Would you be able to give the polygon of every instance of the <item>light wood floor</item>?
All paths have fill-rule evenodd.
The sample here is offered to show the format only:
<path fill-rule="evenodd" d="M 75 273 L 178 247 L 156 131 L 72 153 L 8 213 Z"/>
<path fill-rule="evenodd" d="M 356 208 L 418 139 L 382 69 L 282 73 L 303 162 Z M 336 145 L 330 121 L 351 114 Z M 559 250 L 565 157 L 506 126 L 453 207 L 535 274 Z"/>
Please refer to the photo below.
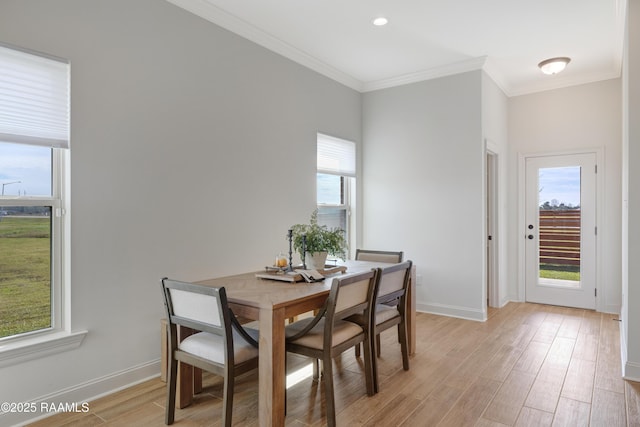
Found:
<path fill-rule="evenodd" d="M 619 328 L 616 316 L 589 311 L 524 303 L 510 303 L 504 308 L 490 311 L 490 319 L 484 323 L 424 314 L 417 315 L 418 348 L 408 372 L 402 371 L 399 347 L 393 329 L 383 332 L 383 352 L 379 362 L 381 378 L 380 392 L 374 397 L 366 397 L 361 361 L 349 350 L 336 362 L 336 394 L 339 426 L 494 426 L 640 426 L 640 384 L 621 380 Z M 162 426 L 164 418 L 165 386 L 158 378 L 90 403 L 89 414 L 61 414 L 37 422 L 32 426 Z M 308 378 L 288 389 L 286 425 L 291 426 L 324 426 L 324 403 L 322 387 Z M 204 390 L 190 407 L 176 412 L 176 426 L 216 426 L 220 424 L 221 384 L 215 376 L 206 376 Z M 234 405 L 234 425 L 257 426 L 257 375 L 251 372 L 237 381 Z M 288 360 L 289 373 L 305 368 L 309 361 L 296 356 Z"/>

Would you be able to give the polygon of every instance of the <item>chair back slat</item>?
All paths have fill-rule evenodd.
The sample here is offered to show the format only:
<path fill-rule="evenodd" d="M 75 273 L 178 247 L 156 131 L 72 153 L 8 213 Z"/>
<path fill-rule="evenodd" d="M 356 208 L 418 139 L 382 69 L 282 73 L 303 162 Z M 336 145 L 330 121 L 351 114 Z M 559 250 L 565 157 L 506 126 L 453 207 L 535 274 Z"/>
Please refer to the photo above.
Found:
<path fill-rule="evenodd" d="M 374 250 L 356 249 L 356 260 L 376 262 L 393 263 L 398 263 L 402 262 L 403 258 L 403 251 L 384 251 Z"/>
<path fill-rule="evenodd" d="M 385 274 L 384 269 L 383 269 L 380 281 L 378 293 L 378 297 L 382 297 L 391 294 L 395 292 L 400 291 L 404 288 L 405 284 L 406 269 L 392 271 Z"/>
<path fill-rule="evenodd" d="M 410 280 L 412 265 L 412 261 L 408 261 L 383 268 L 380 270 L 379 284 L 377 298 L 377 303 L 384 303 L 404 296 L 407 290 Z"/>
<path fill-rule="evenodd" d="M 184 318 L 188 318 L 195 321 L 205 323 L 216 326 L 221 326 L 223 320 L 220 315 L 220 310 L 218 306 L 219 297 L 211 295 L 206 295 L 178 289 L 169 289 L 174 315 Z"/>
<path fill-rule="evenodd" d="M 371 314 L 377 293 L 378 277 L 379 269 L 371 269 L 371 270 L 351 276 L 334 278 L 329 296 L 327 300 L 327 310 L 326 315 L 328 323 L 332 323 L 337 320 L 344 319 L 354 314 L 362 313 Z"/>
<path fill-rule="evenodd" d="M 365 279 L 350 283 L 341 285 L 338 291 L 335 309 L 335 313 L 340 313 L 346 309 L 353 307 L 356 308 L 367 304 L 367 299 L 369 295 L 370 281 L 370 277 L 365 278 Z"/>
<path fill-rule="evenodd" d="M 163 292 L 168 319 L 171 324 L 186 326 L 195 329 L 225 336 L 230 328 L 230 315 L 222 308 L 227 306 L 225 289 L 211 287 L 172 280 L 166 278 L 162 280 Z"/>

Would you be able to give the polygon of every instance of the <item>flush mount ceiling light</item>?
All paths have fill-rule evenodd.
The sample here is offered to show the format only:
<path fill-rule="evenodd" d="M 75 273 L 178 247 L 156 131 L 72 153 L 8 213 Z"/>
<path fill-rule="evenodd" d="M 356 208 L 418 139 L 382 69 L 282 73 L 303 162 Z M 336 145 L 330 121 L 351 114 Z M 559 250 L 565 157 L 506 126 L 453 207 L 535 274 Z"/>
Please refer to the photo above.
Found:
<path fill-rule="evenodd" d="M 544 74 L 551 75 L 556 74 L 564 70 L 566 66 L 571 60 L 569 57 L 557 57 L 555 58 L 548 59 L 539 63 L 538 66 Z"/>
<path fill-rule="evenodd" d="M 387 24 L 388 22 L 387 18 L 383 17 L 377 17 L 372 21 L 373 25 L 378 26 L 383 26 Z"/>

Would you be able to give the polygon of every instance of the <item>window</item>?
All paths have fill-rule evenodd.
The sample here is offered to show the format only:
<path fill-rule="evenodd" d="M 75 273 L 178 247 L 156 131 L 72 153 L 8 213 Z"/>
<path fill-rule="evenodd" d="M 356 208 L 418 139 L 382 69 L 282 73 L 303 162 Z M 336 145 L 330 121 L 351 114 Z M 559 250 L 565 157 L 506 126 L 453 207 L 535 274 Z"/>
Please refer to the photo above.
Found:
<path fill-rule="evenodd" d="M 67 242 L 65 238 L 65 214 L 68 203 L 65 190 L 69 141 L 69 65 L 66 61 L 0 45 L 0 255 L 0 342 L 13 342 L 45 332 L 60 332 L 69 326 L 64 324 L 66 306 L 64 296 L 66 271 L 64 262 Z"/>
<path fill-rule="evenodd" d="M 318 222 L 329 227 L 339 227 L 346 231 L 346 237 L 350 247 L 354 247 L 355 237 L 354 213 L 355 203 L 355 184 L 356 166 L 355 143 L 321 134 L 317 136 L 317 190 Z"/>

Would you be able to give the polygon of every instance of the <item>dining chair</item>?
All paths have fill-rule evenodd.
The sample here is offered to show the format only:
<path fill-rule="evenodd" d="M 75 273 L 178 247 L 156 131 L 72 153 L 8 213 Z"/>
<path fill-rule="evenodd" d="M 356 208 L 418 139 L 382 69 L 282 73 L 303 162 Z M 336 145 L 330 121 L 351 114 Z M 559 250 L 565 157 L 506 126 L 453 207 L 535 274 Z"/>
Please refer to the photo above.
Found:
<path fill-rule="evenodd" d="M 256 333 L 251 334 L 242 327 L 229 307 L 224 287 L 215 288 L 163 278 L 161 282 L 168 322 L 169 366 L 167 377 L 167 394 L 165 423 L 169 425 L 174 423 L 178 361 L 223 376 L 223 400 L 222 425 L 227 427 L 232 425 L 232 409 L 235 377 L 258 367 L 258 346 Z M 197 332 L 178 342 L 177 326 L 190 328 Z"/>
<path fill-rule="evenodd" d="M 363 261 L 383 262 L 392 263 L 398 263 L 402 262 L 403 258 L 403 251 L 382 251 L 378 250 L 356 249 L 355 259 Z"/>
<path fill-rule="evenodd" d="M 407 313 L 407 295 L 413 261 L 409 261 L 391 265 L 380 270 L 378 281 L 379 281 L 377 297 L 373 314 L 374 319 L 372 329 L 375 338 L 372 342 L 374 346 L 372 350 L 373 355 L 374 390 L 377 394 L 379 390 L 379 384 L 377 364 L 377 359 L 381 354 L 381 346 L 380 333 L 385 330 L 397 325 L 398 333 L 398 339 L 401 349 L 403 367 L 405 371 L 409 370 L 409 358 L 406 313 Z M 349 320 L 360 324 L 365 323 L 369 320 L 360 314 L 352 316 Z M 356 347 L 356 355 L 360 356 Z"/>
<path fill-rule="evenodd" d="M 374 395 L 374 378 L 371 333 L 372 316 L 378 281 L 378 268 L 373 270 L 349 276 L 333 278 L 329 295 L 324 305 L 314 317 L 300 320 L 286 326 L 286 351 L 303 355 L 314 359 L 313 379 L 317 381 L 320 377 L 318 361 L 322 360 L 322 379 L 324 383 L 327 425 L 336 426 L 336 414 L 333 375 L 333 359 L 349 348 L 362 342 L 365 349 L 364 356 L 366 390 L 368 395 Z M 361 314 L 362 318 L 370 320 L 358 324 L 344 320 L 356 314 Z"/>
<path fill-rule="evenodd" d="M 398 263 L 402 262 L 403 258 L 403 251 L 388 251 L 378 250 L 360 249 L 356 249 L 355 260 L 366 261 L 378 262 L 391 263 Z M 356 357 L 360 357 L 360 347 L 359 345 L 355 347 L 355 353 Z"/>

